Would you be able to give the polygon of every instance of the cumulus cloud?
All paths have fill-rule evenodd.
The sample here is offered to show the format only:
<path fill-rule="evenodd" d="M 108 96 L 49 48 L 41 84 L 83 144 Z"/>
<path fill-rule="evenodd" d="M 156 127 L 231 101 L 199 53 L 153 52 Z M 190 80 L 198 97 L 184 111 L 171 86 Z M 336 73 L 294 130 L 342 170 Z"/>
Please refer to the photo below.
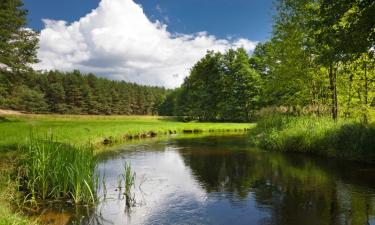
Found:
<path fill-rule="evenodd" d="M 97 74 L 110 79 L 123 80 L 142 84 L 164 86 L 170 88 L 179 86 L 188 74 L 191 67 L 205 54 L 207 50 L 224 51 L 230 48 L 244 47 L 248 52 L 255 48 L 256 43 L 247 39 L 230 40 L 217 38 L 205 32 L 193 34 L 175 34 L 168 32 L 167 26 L 157 21 L 150 21 L 143 11 L 142 7 L 131 0 L 102 0 L 97 8 L 79 20 L 70 24 L 64 21 L 44 20 L 45 26 L 40 35 L 40 47 L 38 54 L 40 61 L 35 67 L 41 70 L 59 69 L 65 71 L 70 71 L 76 69 Z"/>

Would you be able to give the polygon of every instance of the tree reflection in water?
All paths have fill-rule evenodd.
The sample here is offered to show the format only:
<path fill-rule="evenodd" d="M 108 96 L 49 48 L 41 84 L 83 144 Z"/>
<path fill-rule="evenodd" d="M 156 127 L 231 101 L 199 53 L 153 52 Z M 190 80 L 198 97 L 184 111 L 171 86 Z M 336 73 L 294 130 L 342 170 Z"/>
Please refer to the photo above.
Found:
<path fill-rule="evenodd" d="M 374 200 L 374 192 L 369 191 L 369 187 L 375 188 L 375 175 L 373 167 L 354 163 L 310 157 L 294 154 L 266 152 L 249 148 L 242 140 L 220 138 L 209 140 L 179 140 L 176 145 L 183 148 L 180 153 L 186 165 L 191 168 L 192 173 L 208 193 L 215 193 L 219 192 L 232 203 L 245 202 L 250 195 L 254 196 L 259 208 L 265 208 L 271 210 L 271 216 L 263 220 L 262 224 L 279 224 L 300 225 L 319 224 L 342 225 L 346 224 L 359 225 L 368 224 L 371 217 L 375 215 Z"/>

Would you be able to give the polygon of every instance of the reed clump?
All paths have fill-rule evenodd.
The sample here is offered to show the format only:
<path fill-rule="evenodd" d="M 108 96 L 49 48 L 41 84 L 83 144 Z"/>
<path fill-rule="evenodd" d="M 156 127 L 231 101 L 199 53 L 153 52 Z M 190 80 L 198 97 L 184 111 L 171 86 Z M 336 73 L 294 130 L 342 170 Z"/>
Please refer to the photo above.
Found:
<path fill-rule="evenodd" d="M 124 166 L 124 174 L 122 174 L 122 175 L 124 182 L 124 193 L 127 207 L 131 207 L 135 202 L 135 200 L 134 195 L 132 198 L 131 190 L 132 188 L 135 184 L 135 179 L 136 175 L 135 172 L 132 171 L 131 166 L 129 163 L 125 163 Z"/>
<path fill-rule="evenodd" d="M 25 193 L 25 197 L 26 201 L 36 204 L 47 201 L 60 201 L 69 202 L 73 204 L 93 204 L 97 201 L 96 193 L 98 185 L 98 176 L 96 173 L 96 162 L 92 147 L 88 146 L 78 147 L 73 145 L 60 143 L 56 142 L 52 136 L 48 136 L 41 138 L 35 136 L 31 136 L 28 146 L 26 156 L 23 162 L 23 166 L 19 173 L 19 177 L 21 190 Z"/>

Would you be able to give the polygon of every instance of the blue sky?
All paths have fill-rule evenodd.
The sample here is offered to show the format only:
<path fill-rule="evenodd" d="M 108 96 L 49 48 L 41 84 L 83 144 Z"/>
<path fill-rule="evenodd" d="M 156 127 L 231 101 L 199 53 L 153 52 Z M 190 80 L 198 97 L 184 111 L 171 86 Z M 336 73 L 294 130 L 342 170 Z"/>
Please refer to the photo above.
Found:
<path fill-rule="evenodd" d="M 251 53 L 259 42 L 269 39 L 272 23 L 272 0 L 99 0 L 25 0 L 25 5 L 29 12 L 30 27 L 40 31 L 38 57 L 40 61 L 34 68 L 40 70 L 54 70 L 71 71 L 77 69 L 87 73 L 91 73 L 114 80 L 123 80 L 148 85 L 164 86 L 170 88 L 178 87 L 183 81 L 194 64 L 205 55 L 208 50 L 223 52 L 232 49 L 241 47 Z"/>
<path fill-rule="evenodd" d="M 220 38 L 233 37 L 244 37 L 251 40 L 262 41 L 266 40 L 269 36 L 272 26 L 272 0 L 136 0 L 137 3 L 141 4 L 147 16 L 152 20 L 159 20 L 168 25 L 168 30 L 172 32 L 183 33 L 193 33 L 201 31 L 205 31 Z M 42 18 L 46 18 L 71 22 L 76 20 L 90 12 L 98 6 L 99 0 L 25 0 L 25 5 L 29 12 L 30 27 L 39 30 L 43 28 Z"/>

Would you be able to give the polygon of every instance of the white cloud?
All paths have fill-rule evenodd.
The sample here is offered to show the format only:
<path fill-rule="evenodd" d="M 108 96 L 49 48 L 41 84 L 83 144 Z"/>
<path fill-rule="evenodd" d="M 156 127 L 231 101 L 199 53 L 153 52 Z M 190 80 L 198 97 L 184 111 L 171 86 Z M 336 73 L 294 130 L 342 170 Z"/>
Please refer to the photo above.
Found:
<path fill-rule="evenodd" d="M 180 85 L 188 74 L 191 67 L 205 54 L 207 50 L 224 51 L 230 48 L 243 47 L 249 51 L 255 48 L 256 42 L 245 39 L 239 39 L 234 41 L 219 39 L 205 32 L 194 34 L 173 34 L 167 31 L 167 26 L 157 21 L 151 22 L 144 13 L 142 7 L 131 0 L 102 0 L 98 8 L 78 21 L 68 24 L 64 21 L 44 20 L 45 26 L 40 35 L 40 47 L 38 55 L 41 62 L 34 67 L 43 70 L 56 69 L 67 71 L 78 69 L 84 72 L 91 72 L 112 79 L 129 81 L 143 84 L 176 87 Z"/>

